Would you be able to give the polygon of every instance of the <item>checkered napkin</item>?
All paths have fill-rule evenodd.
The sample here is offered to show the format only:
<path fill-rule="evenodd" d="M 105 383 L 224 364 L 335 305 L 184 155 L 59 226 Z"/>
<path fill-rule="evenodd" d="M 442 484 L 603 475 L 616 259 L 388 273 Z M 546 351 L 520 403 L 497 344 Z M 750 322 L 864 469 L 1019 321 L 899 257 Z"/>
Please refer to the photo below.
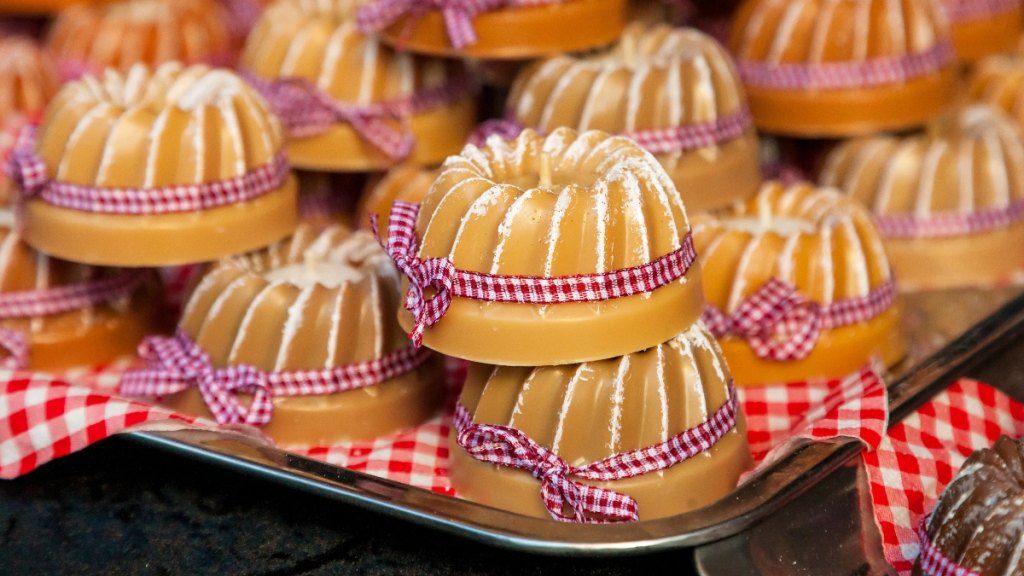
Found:
<path fill-rule="evenodd" d="M 966 458 L 977 449 L 992 446 L 1001 434 L 1018 437 L 1024 434 L 1024 406 L 991 387 L 972 380 L 960 380 L 915 413 L 892 428 L 875 451 L 864 453 L 864 461 L 867 467 L 873 506 L 881 535 L 886 559 L 901 574 L 909 574 L 919 551 L 919 542 L 916 530 L 923 516 L 931 511 L 940 493 L 952 479 Z"/>

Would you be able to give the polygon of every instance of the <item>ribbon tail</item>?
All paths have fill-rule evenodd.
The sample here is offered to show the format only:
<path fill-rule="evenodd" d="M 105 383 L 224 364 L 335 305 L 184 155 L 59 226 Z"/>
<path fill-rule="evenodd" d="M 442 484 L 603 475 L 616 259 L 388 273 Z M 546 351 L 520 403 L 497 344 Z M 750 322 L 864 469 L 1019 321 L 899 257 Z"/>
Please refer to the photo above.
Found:
<path fill-rule="evenodd" d="M 364 139 L 391 159 L 398 160 L 406 157 L 411 153 L 414 143 L 414 139 L 410 131 L 405 126 L 397 130 L 381 117 L 368 117 L 361 115 L 356 115 L 349 119 L 350 123 Z"/>
<path fill-rule="evenodd" d="M 10 329 L 0 329 L 0 347 L 9 352 L 9 357 L 3 360 L 1 364 L 5 368 L 16 370 L 21 370 L 27 368 L 28 364 L 29 348 L 29 344 L 23 333 Z"/>
<path fill-rule="evenodd" d="M 451 43 L 454 48 L 459 49 L 475 44 L 478 39 L 474 29 L 471 16 L 468 11 L 460 7 L 446 7 L 443 11 L 443 15 L 447 32 Z"/>

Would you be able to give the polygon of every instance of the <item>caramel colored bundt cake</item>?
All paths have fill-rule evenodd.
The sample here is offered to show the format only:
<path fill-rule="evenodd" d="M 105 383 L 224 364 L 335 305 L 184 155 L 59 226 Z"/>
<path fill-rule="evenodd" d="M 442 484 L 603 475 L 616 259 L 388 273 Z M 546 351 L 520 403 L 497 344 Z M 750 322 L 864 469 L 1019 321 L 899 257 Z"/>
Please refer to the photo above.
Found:
<path fill-rule="evenodd" d="M 468 145 L 459 155 L 448 158 L 423 202 L 415 224 L 413 254 L 400 254 L 404 263 L 420 281 L 435 287 L 429 270 L 440 261 L 450 261 L 458 285 L 441 297 L 451 296 L 450 307 L 429 323 L 435 300 L 426 303 L 417 317 L 403 311 L 398 320 L 415 337 L 421 332 L 425 345 L 452 356 L 500 365 L 533 365 L 560 364 L 607 358 L 641 350 L 667 341 L 698 319 L 702 309 L 698 267 L 691 266 L 694 257 L 685 208 L 670 179 L 654 157 L 630 140 L 597 131 L 581 132 L 561 127 L 544 137 L 528 129 L 512 141 L 491 137 L 483 148 Z M 406 306 L 413 308 L 424 300 L 415 293 Z"/>
<path fill-rule="evenodd" d="M 736 14 L 730 43 L 757 127 L 765 132 L 804 137 L 842 137 L 917 126 L 933 118 L 950 105 L 955 94 L 956 72 L 948 25 L 938 3 L 931 0 L 746 0 Z"/>
<path fill-rule="evenodd" d="M 644 351 L 610 359 L 560 366 L 530 367 L 506 367 L 472 364 L 460 401 L 474 424 L 488 424 L 515 428 L 571 466 L 582 467 L 616 456 L 645 449 L 655 452 L 655 447 L 684 431 L 704 424 L 730 403 L 731 389 L 728 370 L 714 339 L 699 322 L 669 341 Z M 711 503 L 733 490 L 741 473 L 751 464 L 742 418 L 737 409 L 735 425 L 725 424 L 718 429 L 722 436 L 707 443 L 706 450 L 662 470 L 605 482 L 581 481 L 631 496 L 637 502 L 640 521 L 683 513 Z M 544 473 L 505 467 L 475 459 L 462 445 L 473 447 L 469 436 L 452 429 L 450 472 L 453 486 L 461 497 L 531 516 L 548 517 L 538 478 Z"/>
<path fill-rule="evenodd" d="M 846 376 L 879 356 L 888 367 L 903 358 L 906 348 L 900 333 L 900 313 L 895 301 L 893 279 L 883 245 L 867 211 L 836 190 L 818 189 L 807 183 L 788 186 L 769 181 L 753 199 L 716 215 L 696 215 L 693 220 L 694 239 L 703 269 L 703 288 L 708 307 L 704 320 L 718 338 L 737 385 L 767 384 Z"/>
<path fill-rule="evenodd" d="M 18 36 L 0 37 L 0 122 L 5 122 L 13 116 L 25 117 L 31 120 L 41 117 L 48 103 L 58 91 L 59 81 L 52 59 L 30 38 Z"/>
<path fill-rule="evenodd" d="M 944 490 L 922 530 L 922 551 L 914 568 L 914 574 L 975 574 L 985 576 L 1020 574 L 1022 562 L 1021 542 L 1024 538 L 1024 523 L 1021 518 L 1024 507 L 1024 453 L 1020 441 L 1004 436 L 999 438 L 993 447 L 976 451 L 966 461 L 958 473 Z"/>
<path fill-rule="evenodd" d="M 475 107 L 470 85 L 463 66 L 458 61 L 427 58 L 383 47 L 375 36 L 360 34 L 355 25 L 355 12 L 362 0 L 283 0 L 267 9 L 248 39 L 241 62 L 273 104 L 289 130 L 288 156 L 296 166 L 312 170 L 361 171 L 385 169 L 406 156 L 418 164 L 436 164 L 460 150 L 475 123 Z"/>
<path fill-rule="evenodd" d="M 1024 56 L 1019 55 L 998 55 L 985 58 L 979 61 L 974 67 L 968 83 L 969 101 L 989 104 L 1002 109 L 1015 119 L 1019 127 L 1024 131 Z"/>
<path fill-rule="evenodd" d="M 29 143 L 14 152 L 25 193 L 30 197 L 25 207 L 27 241 L 45 253 L 75 261 L 105 265 L 150 266 L 204 261 L 264 246 L 289 234 L 296 224 L 296 187 L 282 152 L 283 140 L 279 125 L 259 96 L 239 77 L 227 70 L 169 63 L 152 72 L 140 64 L 124 75 L 109 69 L 100 80 L 90 75 L 66 85 L 47 109 L 35 144 Z"/>
<path fill-rule="evenodd" d="M 381 178 L 369 181 L 363 193 L 357 211 L 357 220 L 361 228 L 369 230 L 371 226 L 370 217 L 375 214 L 379 219 L 379 228 L 382 232 L 387 230 L 392 203 L 398 201 L 416 203 L 422 202 L 440 170 L 420 167 L 412 164 L 402 164 L 385 173 Z"/>
<path fill-rule="evenodd" d="M 483 60 L 525 60 L 557 54 L 596 48 L 613 42 L 621 33 L 627 22 L 628 13 L 627 0 L 504 0 L 500 2 L 463 3 L 457 7 L 437 2 L 396 2 L 392 0 L 375 0 L 361 8 L 358 16 L 360 28 L 366 34 L 379 34 L 388 44 L 417 53 L 450 57 L 466 57 Z"/>
<path fill-rule="evenodd" d="M 330 371 L 344 366 L 377 361 L 409 351 L 407 339 L 395 320 L 399 297 L 399 279 L 389 259 L 371 235 L 334 225 L 318 233 L 303 224 L 292 237 L 263 250 L 219 261 L 199 282 L 188 302 L 180 324 L 180 333 L 206 354 L 214 369 L 247 365 L 264 372 Z M 426 350 L 420 350 L 408 358 L 405 368 L 376 384 L 332 393 L 274 394 L 272 412 L 263 432 L 281 444 L 330 445 L 342 440 L 375 437 L 418 424 L 433 414 L 444 394 Z M 210 411 L 199 388 L 193 387 L 163 399 L 165 404 L 183 412 L 208 415 Z"/>
<path fill-rule="evenodd" d="M 629 26 L 618 43 L 608 49 L 578 56 L 562 55 L 538 62 L 519 75 L 509 99 L 508 112 L 514 123 L 546 133 L 562 125 L 581 130 L 596 129 L 629 136 L 651 151 L 666 169 L 691 212 L 719 208 L 752 195 L 761 183 L 756 135 L 750 120 L 746 99 L 726 51 L 711 38 L 693 29 L 672 28 L 666 25 L 650 27 Z"/>
<path fill-rule="evenodd" d="M 1008 280 L 1024 270 L 1024 254 L 1018 248 L 1024 244 L 1024 143 L 1019 128 L 1002 113 L 988 106 L 972 106 L 937 124 L 926 133 L 898 137 L 882 136 L 853 140 L 831 152 L 821 176 L 822 184 L 838 187 L 870 209 L 883 237 L 890 260 L 903 288 L 926 289 L 993 284 Z"/>
<path fill-rule="evenodd" d="M 1016 47 L 1024 28 L 1024 12 L 1021 0 L 941 0 L 942 7 L 949 22 L 953 44 L 959 59 L 966 62 L 972 62 L 989 55 L 1010 52 Z"/>
<path fill-rule="evenodd" d="M 231 62 L 231 41 L 224 13 L 216 2 L 205 0 L 122 0 L 108 3 L 79 4 L 60 12 L 48 36 L 48 48 L 56 60 L 65 79 L 75 79 L 88 72 L 98 74 L 108 67 L 125 71 L 137 63 L 154 67 L 167 62 L 176 61 L 188 63 L 227 64 Z"/>
<path fill-rule="evenodd" d="M 0 13 L 7 15 L 22 16 L 35 16 L 48 15 L 74 6 L 83 5 L 96 5 L 113 2 L 117 0 L 0 0 Z"/>
<path fill-rule="evenodd" d="M 51 258 L 34 250 L 23 242 L 14 228 L 14 213 L 4 207 L 0 212 L 0 357 L 10 358 L 17 355 L 10 347 L 24 346 L 28 356 L 3 363 L 34 370 L 53 370 L 101 363 L 132 354 L 142 337 L 153 328 L 152 319 L 158 291 L 154 275 L 140 270 L 121 270 L 92 267 Z"/>

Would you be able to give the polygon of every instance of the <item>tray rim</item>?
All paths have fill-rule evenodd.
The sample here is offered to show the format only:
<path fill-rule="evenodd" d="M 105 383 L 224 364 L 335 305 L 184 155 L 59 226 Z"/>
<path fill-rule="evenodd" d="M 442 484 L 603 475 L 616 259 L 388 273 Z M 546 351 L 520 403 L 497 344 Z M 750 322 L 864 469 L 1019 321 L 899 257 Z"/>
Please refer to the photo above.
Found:
<path fill-rule="evenodd" d="M 677 516 L 629 524 L 597 526 L 559 523 L 544 519 L 528 517 L 318 461 L 271 446 L 253 437 L 189 430 L 150 432 L 130 432 L 121 436 L 131 440 L 366 509 L 490 545 L 513 550 L 552 556 L 621 556 L 697 546 L 738 534 L 783 506 L 859 454 L 862 444 L 847 438 L 802 444 L 751 478 L 726 497 L 706 507 Z M 890 427 L 944 389 L 962 373 L 1009 341 L 1005 336 L 1024 331 L 1024 291 L 1019 292 L 979 322 L 888 384 L 890 399 Z"/>

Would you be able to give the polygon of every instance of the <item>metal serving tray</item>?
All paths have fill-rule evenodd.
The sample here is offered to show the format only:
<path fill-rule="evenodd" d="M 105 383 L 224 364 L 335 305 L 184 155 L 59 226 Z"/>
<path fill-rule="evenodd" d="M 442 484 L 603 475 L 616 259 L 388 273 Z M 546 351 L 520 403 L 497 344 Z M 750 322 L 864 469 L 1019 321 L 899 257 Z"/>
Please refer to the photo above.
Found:
<path fill-rule="evenodd" d="M 138 442 L 225 467 L 491 545 L 548 555 L 607 556 L 636 554 L 675 548 L 692 547 L 727 538 L 748 529 L 819 483 L 860 452 L 860 444 L 846 439 L 799 445 L 724 498 L 707 507 L 673 517 L 618 525 L 574 525 L 527 517 L 335 466 L 277 449 L 256 438 L 192 430 L 171 432 L 141 432 L 128 435 Z M 889 380 L 891 423 L 903 418 L 974 364 L 1024 330 L 1024 287 L 1010 287 L 988 290 L 957 290 L 903 296 L 907 332 L 912 344 L 910 356 Z"/>

